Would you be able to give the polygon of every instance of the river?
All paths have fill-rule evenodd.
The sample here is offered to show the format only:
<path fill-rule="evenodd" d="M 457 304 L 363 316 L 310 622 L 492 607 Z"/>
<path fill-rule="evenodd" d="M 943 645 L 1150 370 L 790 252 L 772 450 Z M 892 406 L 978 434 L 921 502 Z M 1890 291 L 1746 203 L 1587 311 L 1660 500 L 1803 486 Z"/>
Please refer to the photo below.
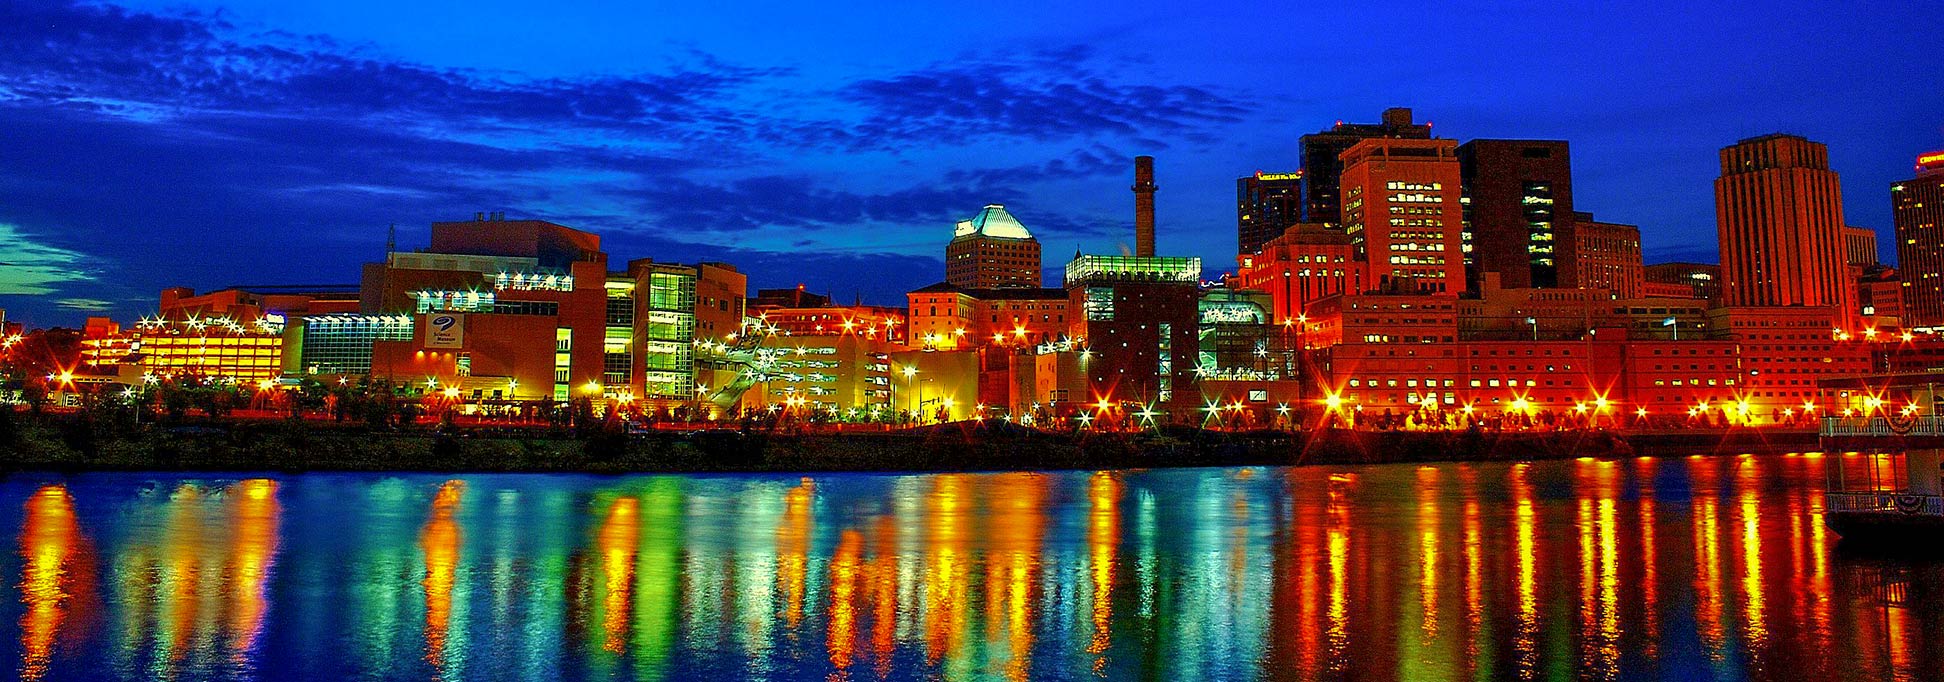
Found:
<path fill-rule="evenodd" d="M 1035 473 L 643 476 L 302 474 L 255 477 L 160 474 L 11 475 L 0 487 L 0 522 L 18 538 L 0 564 L 8 592 L 0 616 L 10 666 L 26 680 L 395 679 L 399 680 L 984 679 L 1077 680 L 1922 679 L 1944 669 L 1944 563 L 1852 555 L 1822 523 L 1823 455 L 1777 455 L 1465 464 Z"/>

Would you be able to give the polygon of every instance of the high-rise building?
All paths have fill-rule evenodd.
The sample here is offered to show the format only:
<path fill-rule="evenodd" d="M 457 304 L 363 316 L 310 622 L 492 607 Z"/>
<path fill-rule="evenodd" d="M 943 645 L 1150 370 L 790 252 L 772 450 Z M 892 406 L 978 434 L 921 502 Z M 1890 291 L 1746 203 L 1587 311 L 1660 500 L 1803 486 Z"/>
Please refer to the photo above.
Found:
<path fill-rule="evenodd" d="M 1468 288 L 1475 289 L 1481 272 L 1497 272 L 1507 288 L 1548 288 L 1566 285 L 1559 273 L 1574 244 L 1572 229 L 1574 215 L 1569 148 L 1567 142 L 1544 140 L 1480 140 L 1469 141 L 1457 148 L 1465 197 L 1464 215 L 1471 237 L 1466 255 Z"/>
<path fill-rule="evenodd" d="M 1388 108 L 1383 113 L 1379 124 L 1347 124 L 1340 121 L 1330 128 L 1301 137 L 1300 144 L 1303 178 L 1303 221 L 1333 226 L 1341 225 L 1340 177 L 1344 168 L 1340 155 L 1362 140 L 1374 138 L 1427 139 L 1431 138 L 1431 124 L 1414 124 L 1411 108 Z"/>
<path fill-rule="evenodd" d="M 1028 230 L 1001 205 L 991 203 L 970 219 L 957 222 L 953 239 L 946 246 L 946 281 L 956 286 L 971 288 L 1036 287 L 1041 283 L 1041 245 Z"/>
<path fill-rule="evenodd" d="M 1795 135 L 1772 134 L 1746 139 L 1720 150 L 1722 175 L 1715 182 L 1719 244 L 1722 257 L 1724 303 L 1729 306 L 1791 306 L 1830 307 L 1840 311 L 1835 322 L 1846 329 L 1854 319 L 1856 289 L 1845 258 L 1843 213 L 1838 175 L 1828 167 L 1827 146 Z"/>
<path fill-rule="evenodd" d="M 1264 244 L 1283 234 L 1289 227 L 1302 222 L 1301 183 L 1303 173 L 1266 173 L 1258 171 L 1255 175 L 1237 179 L 1238 254 L 1246 255 L 1259 252 Z"/>
<path fill-rule="evenodd" d="M 1602 289 L 1610 291 L 1617 298 L 1627 299 L 1641 296 L 1644 279 L 1640 234 L 1637 226 L 1596 221 L 1590 213 L 1579 212 L 1572 215 L 1571 242 L 1561 242 L 1558 285 L 1565 288 Z"/>
<path fill-rule="evenodd" d="M 1461 180 L 1456 141 L 1377 138 L 1361 141 L 1342 154 L 1342 211 L 1344 230 L 1352 239 L 1358 257 L 1367 263 L 1366 278 L 1361 290 L 1457 294 L 1463 290 L 1465 273 L 1461 247 Z"/>
<path fill-rule="evenodd" d="M 1891 188 L 1897 248 L 1903 291 L 1903 324 L 1908 327 L 1936 328 L 1944 325 L 1944 150 L 1921 155 L 1917 159 L 1917 175 L 1910 179 L 1894 183 Z"/>

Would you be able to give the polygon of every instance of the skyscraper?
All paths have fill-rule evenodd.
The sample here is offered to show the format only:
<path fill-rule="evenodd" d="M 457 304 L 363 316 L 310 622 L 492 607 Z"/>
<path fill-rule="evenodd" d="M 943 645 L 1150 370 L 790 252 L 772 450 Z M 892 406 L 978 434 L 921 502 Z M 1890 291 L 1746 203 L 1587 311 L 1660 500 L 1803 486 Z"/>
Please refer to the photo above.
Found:
<path fill-rule="evenodd" d="M 1572 227 L 1574 215 L 1569 147 L 1563 140 L 1473 140 L 1457 147 L 1466 202 L 1464 212 L 1472 237 L 1467 258 L 1467 280 L 1474 290 L 1482 272 L 1498 272 L 1504 288 L 1547 288 L 1565 285 L 1560 276 L 1562 262 L 1575 245 Z"/>
<path fill-rule="evenodd" d="M 999 204 L 986 205 L 975 217 L 957 222 L 953 239 L 948 243 L 946 251 L 946 282 L 959 287 L 978 289 L 1012 287 L 1038 287 L 1041 281 L 1041 246 L 1022 224 Z"/>
<path fill-rule="evenodd" d="M 1377 139 L 1364 140 L 1341 154 L 1344 230 L 1351 238 L 1359 258 L 1367 262 L 1366 281 L 1359 289 L 1456 294 L 1464 289 L 1465 275 L 1461 246 L 1460 169 L 1454 140 Z"/>
<path fill-rule="evenodd" d="M 1917 177 L 1892 184 L 1891 191 L 1899 265 L 1902 281 L 1904 310 L 1902 321 L 1905 326 L 1934 328 L 1944 326 L 1944 150 L 1920 155 L 1917 160 Z"/>
<path fill-rule="evenodd" d="M 1427 139 L 1431 137 L 1431 124 L 1414 124 L 1410 108 L 1388 108 L 1383 113 L 1379 124 L 1347 124 L 1340 121 L 1333 126 L 1317 133 L 1305 135 L 1300 139 L 1303 179 L 1303 221 L 1333 227 L 1341 224 L 1340 178 L 1344 167 L 1340 155 L 1362 140 L 1374 138 Z"/>
<path fill-rule="evenodd" d="M 1722 259 L 1724 303 L 1729 306 L 1826 306 L 1838 309 L 1837 324 L 1847 327 L 1855 314 L 1855 290 L 1845 257 L 1843 212 L 1837 174 L 1828 167 L 1827 146 L 1795 135 L 1773 134 L 1742 140 L 1720 151 L 1722 173 L 1715 183 L 1719 242 Z"/>
<path fill-rule="evenodd" d="M 1301 189 L 1302 173 L 1266 173 L 1258 171 L 1255 175 L 1237 179 L 1238 254 L 1245 255 L 1260 252 L 1264 244 L 1278 237 L 1291 226 L 1301 222 Z"/>

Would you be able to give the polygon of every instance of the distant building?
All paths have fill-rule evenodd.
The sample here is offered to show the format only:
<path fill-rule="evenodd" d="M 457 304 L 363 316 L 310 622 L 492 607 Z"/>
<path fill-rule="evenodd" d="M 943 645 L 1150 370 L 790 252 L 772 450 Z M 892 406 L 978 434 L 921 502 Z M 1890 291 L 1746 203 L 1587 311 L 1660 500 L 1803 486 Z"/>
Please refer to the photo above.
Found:
<path fill-rule="evenodd" d="M 1245 255 L 1259 252 L 1264 244 L 1283 234 L 1286 229 L 1302 222 L 1302 173 L 1270 173 L 1258 172 L 1252 176 L 1236 180 L 1237 197 L 1238 253 Z"/>
<path fill-rule="evenodd" d="M 1431 125 L 1413 123 L 1412 110 L 1408 108 L 1390 108 L 1383 111 L 1380 124 L 1347 124 L 1340 121 L 1330 128 L 1302 136 L 1300 143 L 1303 178 L 1303 221 L 1335 227 L 1342 225 L 1341 177 L 1344 167 L 1341 155 L 1361 141 L 1374 138 L 1413 139 L 1431 139 Z"/>
<path fill-rule="evenodd" d="M 1457 294 L 1464 290 L 1465 276 L 1461 235 L 1461 175 L 1454 140 L 1367 139 L 1342 154 L 1343 226 L 1356 248 L 1357 256 L 1369 263 L 1361 290 Z"/>
<path fill-rule="evenodd" d="M 1899 269 L 1903 286 L 1904 324 L 1910 327 L 1933 329 L 1944 327 L 1944 150 L 1920 155 L 1917 160 L 1917 175 L 1910 179 L 1893 183 L 1891 189 Z"/>
<path fill-rule="evenodd" d="M 1612 292 L 1616 298 L 1635 298 L 1643 295 L 1644 276 L 1640 232 L 1636 226 L 1596 221 L 1590 213 L 1579 212 L 1574 214 L 1566 238 L 1571 244 L 1562 243 L 1558 286 L 1565 288 L 1602 289 Z"/>
<path fill-rule="evenodd" d="M 998 204 L 990 204 L 970 219 L 957 222 L 953 238 L 946 246 L 946 281 L 956 286 L 971 288 L 1038 287 L 1042 281 L 1040 244 L 1019 221 Z"/>
<path fill-rule="evenodd" d="M 1684 262 L 1669 262 L 1646 265 L 1643 269 L 1643 295 L 1663 297 L 1687 297 L 1718 302 L 1721 297 L 1721 267 L 1715 264 Z"/>
<path fill-rule="evenodd" d="M 1794 135 L 1773 134 L 1743 140 L 1720 151 L 1721 175 L 1715 182 L 1719 244 L 1721 249 L 1724 304 L 1733 307 L 1797 306 L 1830 308 L 1839 311 L 1836 326 L 1848 328 L 1854 320 L 1855 287 L 1846 256 L 1843 213 L 1838 175 L 1828 167 L 1827 146 Z"/>
<path fill-rule="evenodd" d="M 1872 228 L 1853 226 L 1844 226 L 1843 233 L 1846 263 L 1859 270 L 1879 263 L 1877 233 Z"/>

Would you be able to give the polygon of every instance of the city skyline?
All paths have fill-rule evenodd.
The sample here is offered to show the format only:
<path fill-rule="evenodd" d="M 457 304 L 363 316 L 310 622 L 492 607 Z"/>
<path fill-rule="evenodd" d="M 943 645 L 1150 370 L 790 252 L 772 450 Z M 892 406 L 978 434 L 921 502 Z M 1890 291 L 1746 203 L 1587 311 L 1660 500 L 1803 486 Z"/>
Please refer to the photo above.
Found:
<path fill-rule="evenodd" d="M 1943 147 L 1936 74 L 1878 67 L 1926 68 L 1913 39 L 1939 20 L 1919 12 L 1773 12 L 1772 6 L 1687 10 L 1689 22 L 1618 17 L 1639 31 L 1600 31 L 1574 55 L 1546 53 L 1516 26 L 1611 25 L 1612 13 L 1512 17 L 1475 8 L 1431 11 L 1454 29 L 1487 28 L 1473 42 L 1534 59 L 1514 66 L 1499 56 L 1463 56 L 1423 68 L 1429 49 L 1413 45 L 1362 61 L 1344 55 L 1225 42 L 1248 22 L 1159 22 L 1160 9 L 1139 7 L 1117 17 L 1125 35 L 1057 35 L 1049 7 L 908 18 L 893 12 L 836 28 L 811 20 L 739 33 L 715 18 L 625 16 L 567 13 L 548 34 L 509 31 L 527 18 L 508 8 L 432 21 L 369 20 L 375 7 L 284 8 L 246 3 L 199 11 L 32 2 L 0 34 L 30 48 L 0 59 L 0 112 L 21 151 L 0 157 L 1 309 L 33 326 L 72 325 L 90 313 L 129 318 L 151 309 L 161 287 L 345 283 L 381 253 L 393 222 L 405 251 L 422 246 L 426 225 L 489 209 L 603 233 L 615 254 L 684 262 L 728 260 L 750 275 L 752 288 L 794 286 L 886 304 L 939 279 L 953 223 L 988 203 L 1003 203 L 1040 237 L 1058 270 L 1070 248 L 1098 254 L 1132 249 L 1126 159 L 1144 153 L 1157 157 L 1159 254 L 1201 256 L 1214 272 L 1232 270 L 1234 178 L 1297 169 L 1296 139 L 1340 121 L 1372 121 L 1385 106 L 1410 106 L 1443 137 L 1564 139 L 1574 145 L 1576 208 L 1641 229 L 1646 260 L 1715 260 L 1712 184 L 1721 147 L 1780 130 L 1828 144 L 1849 223 L 1877 230 L 1883 261 L 1893 262 L 1889 184 L 1908 177 L 1915 154 Z M 1714 51 L 1684 31 L 1698 25 L 1745 38 L 1745 51 Z M 766 40 L 815 35 L 828 53 L 780 55 Z M 531 49 L 461 49 L 515 34 Z M 1283 20 L 1369 20 L 1352 16 L 1290 15 Z M 1684 63 L 1689 70 L 1659 72 L 1655 59 Z"/>

